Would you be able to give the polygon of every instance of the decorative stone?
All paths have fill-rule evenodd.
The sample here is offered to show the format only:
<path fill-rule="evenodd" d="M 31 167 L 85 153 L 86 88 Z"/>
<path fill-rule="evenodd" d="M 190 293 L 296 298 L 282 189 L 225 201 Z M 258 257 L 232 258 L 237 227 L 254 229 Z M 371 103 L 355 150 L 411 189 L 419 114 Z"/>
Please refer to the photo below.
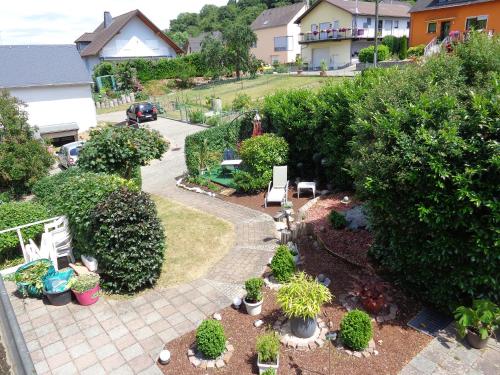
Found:
<path fill-rule="evenodd" d="M 235 297 L 233 300 L 233 306 L 235 309 L 239 309 L 241 307 L 242 299 L 238 297 Z"/>
<path fill-rule="evenodd" d="M 331 284 L 331 280 L 329 278 L 325 278 L 323 282 L 321 283 L 326 287 L 327 287 Z"/>
<path fill-rule="evenodd" d="M 228 363 L 231 358 L 233 354 L 233 352 L 229 352 L 229 351 L 225 353 L 224 352 L 223 359 L 226 364 L 228 364 Z"/>
<path fill-rule="evenodd" d="M 321 282 L 320 283 L 324 281 L 325 279 L 325 275 L 323 274 L 319 274 L 317 277 L 317 281 Z"/>
<path fill-rule="evenodd" d="M 215 366 L 218 368 L 221 368 L 225 366 L 225 361 L 222 359 L 220 359 L 215 362 Z"/>
<path fill-rule="evenodd" d="M 366 358 L 370 357 L 370 353 L 366 351 L 363 351 L 362 354 L 364 358 Z"/>
<path fill-rule="evenodd" d="M 188 356 L 191 357 L 189 356 L 194 356 L 195 354 L 194 350 L 190 349 L 188 349 Z"/>
<path fill-rule="evenodd" d="M 379 352 L 376 350 L 375 349 L 373 353 L 375 356 L 379 355 Z"/>
<path fill-rule="evenodd" d="M 189 360 L 191 364 L 195 367 L 199 367 L 201 364 L 201 360 L 195 356 L 191 356 L 190 358 L 189 356 Z"/>
<path fill-rule="evenodd" d="M 353 356 L 358 357 L 356 358 L 361 358 L 362 356 L 361 352 L 355 351 L 354 353 L 353 351 Z"/>
<path fill-rule="evenodd" d="M 211 360 L 207 361 L 207 368 L 214 368 L 215 366 L 215 360 Z"/>
<path fill-rule="evenodd" d="M 234 346 L 231 344 L 227 344 L 226 346 L 226 350 L 229 352 L 234 352 Z"/>
<path fill-rule="evenodd" d="M 218 321 L 221 321 L 222 319 L 222 317 L 220 313 L 214 313 L 213 316 L 214 319 Z"/>
<path fill-rule="evenodd" d="M 319 338 L 317 340 L 316 338 L 314 342 L 317 344 L 318 347 L 322 347 L 324 344 L 324 340 L 323 340 Z"/>
<path fill-rule="evenodd" d="M 257 328 L 261 327 L 264 323 L 262 320 L 257 320 L 254 322 L 254 326 Z"/>
<path fill-rule="evenodd" d="M 171 354 L 169 350 L 168 350 L 165 349 L 161 351 L 159 355 L 159 359 L 160 364 L 165 365 L 169 363 L 171 358 Z"/>

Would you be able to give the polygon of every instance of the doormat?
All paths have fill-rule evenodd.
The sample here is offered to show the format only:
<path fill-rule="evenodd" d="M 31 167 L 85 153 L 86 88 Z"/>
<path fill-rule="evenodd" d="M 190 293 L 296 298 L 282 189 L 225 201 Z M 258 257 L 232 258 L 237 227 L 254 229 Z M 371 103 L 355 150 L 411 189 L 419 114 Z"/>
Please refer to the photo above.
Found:
<path fill-rule="evenodd" d="M 444 329 L 453 321 L 452 317 L 443 314 L 435 310 L 428 308 L 423 308 L 415 317 L 408 322 L 408 326 L 409 326 L 423 333 L 433 337 L 436 337 L 439 331 Z"/>

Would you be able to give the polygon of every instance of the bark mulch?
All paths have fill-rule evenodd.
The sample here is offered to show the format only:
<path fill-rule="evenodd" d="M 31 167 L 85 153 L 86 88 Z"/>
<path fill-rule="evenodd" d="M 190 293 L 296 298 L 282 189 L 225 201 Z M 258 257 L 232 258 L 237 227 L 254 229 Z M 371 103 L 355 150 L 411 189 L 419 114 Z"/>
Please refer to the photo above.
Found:
<path fill-rule="evenodd" d="M 391 296 L 400 309 L 396 320 L 380 324 L 373 322 L 374 338 L 379 355 L 366 358 L 357 358 L 341 353 L 329 344 L 315 350 L 304 352 L 280 347 L 280 366 L 278 374 L 282 375 L 289 374 L 301 375 L 324 374 L 396 374 L 418 353 L 432 340 L 427 336 L 407 327 L 406 322 L 419 310 L 420 306 L 397 290 L 393 290 Z M 182 375 L 187 374 L 257 374 L 255 345 L 257 336 L 271 327 L 281 313 L 275 301 L 276 292 L 266 289 L 264 295 L 263 314 L 254 318 L 246 314 L 243 305 L 241 312 L 229 307 L 221 311 L 223 325 L 228 339 L 236 348 L 228 366 L 219 370 L 195 369 L 188 361 L 187 350 L 196 341 L 194 331 L 168 343 L 166 347 L 172 352 L 172 363 L 159 368 L 166 374 Z M 369 270 L 351 264 L 312 246 L 312 239 L 306 238 L 299 243 L 300 250 L 305 256 L 305 262 L 302 268 L 308 273 L 314 276 L 323 273 L 332 280 L 330 289 L 335 296 L 352 290 L 352 285 L 356 278 L 364 276 Z M 335 299 L 332 304 L 325 306 L 322 310 L 322 318 L 327 322 L 332 322 L 334 329 L 338 329 L 342 316 L 347 312 Z M 256 328 L 252 324 L 257 318 L 265 321 L 264 327 Z"/>
<path fill-rule="evenodd" d="M 313 225 L 315 233 L 327 248 L 331 251 L 354 263 L 364 266 L 368 263 L 367 253 L 373 241 L 373 236 L 366 230 L 360 230 L 352 231 L 348 229 L 344 229 L 338 230 L 333 228 L 328 220 L 328 216 L 332 210 L 340 212 L 344 212 L 359 204 L 357 200 L 352 198 L 352 194 L 347 192 L 342 192 L 337 194 L 321 198 L 313 207 L 308 210 L 305 221 Z M 348 205 L 341 202 L 344 196 L 349 196 L 351 201 Z"/>

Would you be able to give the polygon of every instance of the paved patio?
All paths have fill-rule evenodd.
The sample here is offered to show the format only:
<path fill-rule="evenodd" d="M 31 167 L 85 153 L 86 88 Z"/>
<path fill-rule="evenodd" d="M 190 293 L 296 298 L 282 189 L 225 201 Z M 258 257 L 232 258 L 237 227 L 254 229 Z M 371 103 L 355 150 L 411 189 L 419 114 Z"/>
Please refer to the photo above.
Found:
<path fill-rule="evenodd" d="M 164 134 L 172 143 L 172 148 L 181 147 L 176 151 L 170 150 L 162 159 L 143 169 L 143 187 L 145 191 L 163 196 L 230 221 L 234 225 L 237 240 L 233 249 L 220 261 L 210 269 L 205 277 L 176 287 L 160 290 L 153 290 L 130 299 L 115 299 L 103 298 L 95 305 L 88 307 L 80 306 L 75 303 L 60 307 L 46 305 L 40 300 L 23 300 L 11 294 L 11 300 L 38 374 L 161 374 L 155 363 L 158 354 L 165 343 L 194 329 L 201 320 L 230 304 L 233 297 L 243 293 L 242 285 L 247 278 L 261 274 L 276 244 L 273 220 L 267 215 L 213 198 L 175 188 L 175 177 L 185 171 L 183 147 L 185 136 L 203 129 L 199 127 L 168 120 L 161 119 L 150 125 Z M 11 282 L 6 282 L 9 292 L 14 292 L 16 286 Z"/>

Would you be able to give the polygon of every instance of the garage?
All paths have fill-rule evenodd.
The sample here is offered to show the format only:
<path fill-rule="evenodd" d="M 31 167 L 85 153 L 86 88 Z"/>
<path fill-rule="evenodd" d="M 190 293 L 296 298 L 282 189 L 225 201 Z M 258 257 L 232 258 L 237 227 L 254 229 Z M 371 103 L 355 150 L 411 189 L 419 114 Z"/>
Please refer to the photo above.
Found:
<path fill-rule="evenodd" d="M 312 52 L 312 68 L 316 70 L 320 68 L 321 61 L 325 60 L 329 67 L 331 66 L 330 55 L 330 49 L 328 48 L 314 48 Z"/>

